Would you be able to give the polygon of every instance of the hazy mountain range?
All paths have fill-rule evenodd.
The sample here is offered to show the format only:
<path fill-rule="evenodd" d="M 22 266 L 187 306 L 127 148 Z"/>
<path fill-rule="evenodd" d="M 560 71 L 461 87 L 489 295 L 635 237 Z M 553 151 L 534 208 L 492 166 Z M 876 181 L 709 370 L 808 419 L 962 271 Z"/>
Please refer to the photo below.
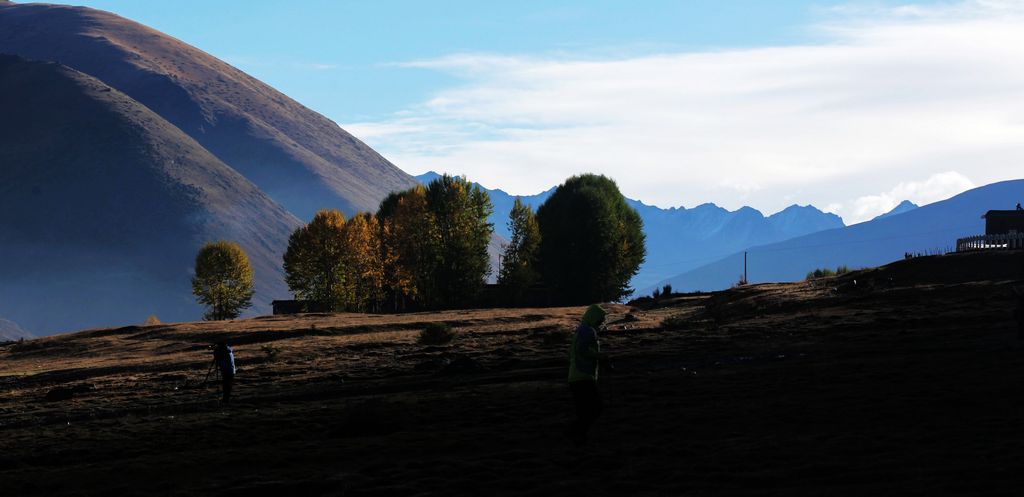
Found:
<path fill-rule="evenodd" d="M 908 200 L 904 200 L 891 210 L 890 211 L 875 217 L 873 220 L 875 220 L 893 216 L 899 214 L 910 211 L 919 207 L 918 205 Z"/>
<path fill-rule="evenodd" d="M 881 216 L 870 221 L 846 227 L 821 231 L 775 243 L 763 244 L 748 248 L 748 276 L 751 283 L 775 281 L 790 281 L 803 279 L 809 271 L 819 268 L 834 268 L 843 265 L 853 268 L 878 266 L 903 258 L 906 253 L 935 253 L 954 249 L 957 238 L 985 233 L 985 223 L 981 216 L 990 210 L 1011 209 L 1024 197 L 1024 179 L 991 184 L 964 192 L 949 199 L 910 209 Z M 678 290 L 712 290 L 726 288 L 735 283 L 743 269 L 743 253 L 737 252 L 719 260 L 668 278 L 658 284 L 670 283 Z M 654 288 L 642 288 L 642 292 L 648 292 Z M 1009 273 L 1018 268 L 1007 268 Z"/>
<path fill-rule="evenodd" d="M 689 209 L 681 208 L 664 209 L 631 199 L 626 200 L 641 215 L 647 237 L 647 260 L 631 284 L 636 288 L 645 288 L 671 276 L 725 256 L 746 247 L 774 242 L 815 232 L 844 226 L 842 219 L 834 214 L 823 212 L 812 206 L 792 206 L 767 217 L 755 209 L 746 206 L 733 212 L 708 202 Z M 477 184 L 489 193 L 495 209 L 491 219 L 496 233 L 507 239 L 510 235 L 507 225 L 508 215 L 516 197 L 498 189 L 491 189 Z M 520 196 L 521 201 L 535 209 L 555 191 L 553 187 L 537 195 Z M 437 172 L 429 172 L 415 177 L 425 184 L 439 176 Z"/>

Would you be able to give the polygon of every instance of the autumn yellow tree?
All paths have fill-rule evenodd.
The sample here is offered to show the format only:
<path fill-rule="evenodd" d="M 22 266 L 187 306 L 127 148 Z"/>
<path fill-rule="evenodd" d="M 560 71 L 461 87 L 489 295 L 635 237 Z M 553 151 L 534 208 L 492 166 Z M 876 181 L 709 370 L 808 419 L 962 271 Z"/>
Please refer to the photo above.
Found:
<path fill-rule="evenodd" d="M 199 303 L 207 306 L 208 311 L 204 317 L 208 320 L 220 320 L 237 318 L 242 309 L 250 307 L 253 294 L 253 271 L 246 253 L 237 243 L 225 241 L 207 242 L 198 252 L 195 262 L 195 274 L 192 280 L 193 292 Z"/>
<path fill-rule="evenodd" d="M 297 228 L 290 237 L 284 260 L 284 268 L 286 275 L 286 283 L 298 299 L 310 301 L 327 310 L 343 310 L 351 300 L 351 286 L 346 283 L 346 269 L 345 216 L 339 211 L 334 209 L 328 210 L 324 209 L 317 212 L 312 220 L 307 225 Z"/>
<path fill-rule="evenodd" d="M 421 185 L 405 191 L 393 193 L 382 202 L 377 214 L 381 232 L 382 254 L 381 260 L 384 271 L 384 285 L 391 302 L 392 309 L 396 311 L 406 309 L 410 306 L 430 306 L 432 302 L 432 278 L 438 261 L 439 237 L 435 219 L 427 206 L 426 189 Z"/>
<path fill-rule="evenodd" d="M 359 213 L 349 220 L 343 229 L 344 247 L 343 263 L 346 273 L 347 294 L 351 296 L 350 307 L 354 310 L 377 312 L 383 299 L 384 271 L 382 258 L 381 233 L 376 216 L 365 213 Z"/>

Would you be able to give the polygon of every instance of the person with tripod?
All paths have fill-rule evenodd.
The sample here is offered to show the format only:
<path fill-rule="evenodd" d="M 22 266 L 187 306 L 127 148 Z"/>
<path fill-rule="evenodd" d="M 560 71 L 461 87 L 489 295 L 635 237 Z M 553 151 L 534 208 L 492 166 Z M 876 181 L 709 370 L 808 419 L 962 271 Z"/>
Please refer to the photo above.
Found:
<path fill-rule="evenodd" d="M 607 362 L 607 356 L 601 353 L 597 332 L 604 321 L 607 312 L 598 305 L 594 304 L 588 307 L 574 334 L 570 351 L 570 364 L 568 378 L 576 413 L 576 419 L 566 430 L 565 435 L 578 446 L 584 446 L 587 442 L 589 430 L 603 410 L 603 403 L 597 386 L 598 370 L 598 362 Z"/>
<path fill-rule="evenodd" d="M 222 341 L 216 344 L 213 349 L 213 363 L 210 368 L 217 368 L 220 374 L 222 383 L 222 400 L 225 404 L 229 403 L 231 394 L 234 376 L 236 371 L 234 357 L 232 349 L 226 342 Z"/>

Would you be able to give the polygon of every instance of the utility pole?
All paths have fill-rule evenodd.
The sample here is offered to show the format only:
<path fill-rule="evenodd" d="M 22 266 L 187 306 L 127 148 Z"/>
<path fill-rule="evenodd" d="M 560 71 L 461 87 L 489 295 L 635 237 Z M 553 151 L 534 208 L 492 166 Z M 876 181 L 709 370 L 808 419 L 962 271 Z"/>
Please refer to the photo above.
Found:
<path fill-rule="evenodd" d="M 749 282 L 747 274 L 747 251 L 744 251 L 744 276 L 743 278 L 744 284 L 748 284 Z"/>

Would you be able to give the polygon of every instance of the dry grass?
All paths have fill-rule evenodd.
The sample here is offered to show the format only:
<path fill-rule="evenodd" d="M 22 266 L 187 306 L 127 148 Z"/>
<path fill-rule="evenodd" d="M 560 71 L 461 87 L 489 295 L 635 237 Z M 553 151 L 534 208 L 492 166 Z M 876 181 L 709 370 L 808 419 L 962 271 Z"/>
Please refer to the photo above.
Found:
<path fill-rule="evenodd" d="M 597 425 L 593 445 L 581 453 L 561 438 L 560 429 L 572 413 L 564 383 L 567 339 L 583 308 L 457 311 L 387 316 L 352 314 L 312 315 L 99 330 L 31 341 L 22 349 L 0 348 L 0 478 L 12 495 L 137 494 L 482 495 L 553 495 L 571 490 L 596 495 L 770 495 L 1013 494 L 1024 481 L 1020 396 L 1016 394 L 1024 368 L 1011 320 L 1013 281 L 952 281 L 922 284 L 907 279 L 890 286 L 838 283 L 827 289 L 804 284 L 752 285 L 719 294 L 676 298 L 664 307 L 643 310 L 613 305 L 602 341 L 618 368 L 602 373 L 602 390 L 609 407 Z M 235 343 L 239 368 L 236 405 L 221 407 L 214 387 L 198 388 L 210 360 L 205 345 L 223 338 Z M 419 331 L 433 321 L 459 328 L 460 338 L 444 348 L 417 343 Z M 70 401 L 45 402 L 45 394 L 55 387 L 82 387 Z M 272 361 L 260 348 L 267 344 L 280 350 Z M 869 273 L 888 282 L 890 273 Z M 678 325 L 662 328 L 667 317 Z"/>

